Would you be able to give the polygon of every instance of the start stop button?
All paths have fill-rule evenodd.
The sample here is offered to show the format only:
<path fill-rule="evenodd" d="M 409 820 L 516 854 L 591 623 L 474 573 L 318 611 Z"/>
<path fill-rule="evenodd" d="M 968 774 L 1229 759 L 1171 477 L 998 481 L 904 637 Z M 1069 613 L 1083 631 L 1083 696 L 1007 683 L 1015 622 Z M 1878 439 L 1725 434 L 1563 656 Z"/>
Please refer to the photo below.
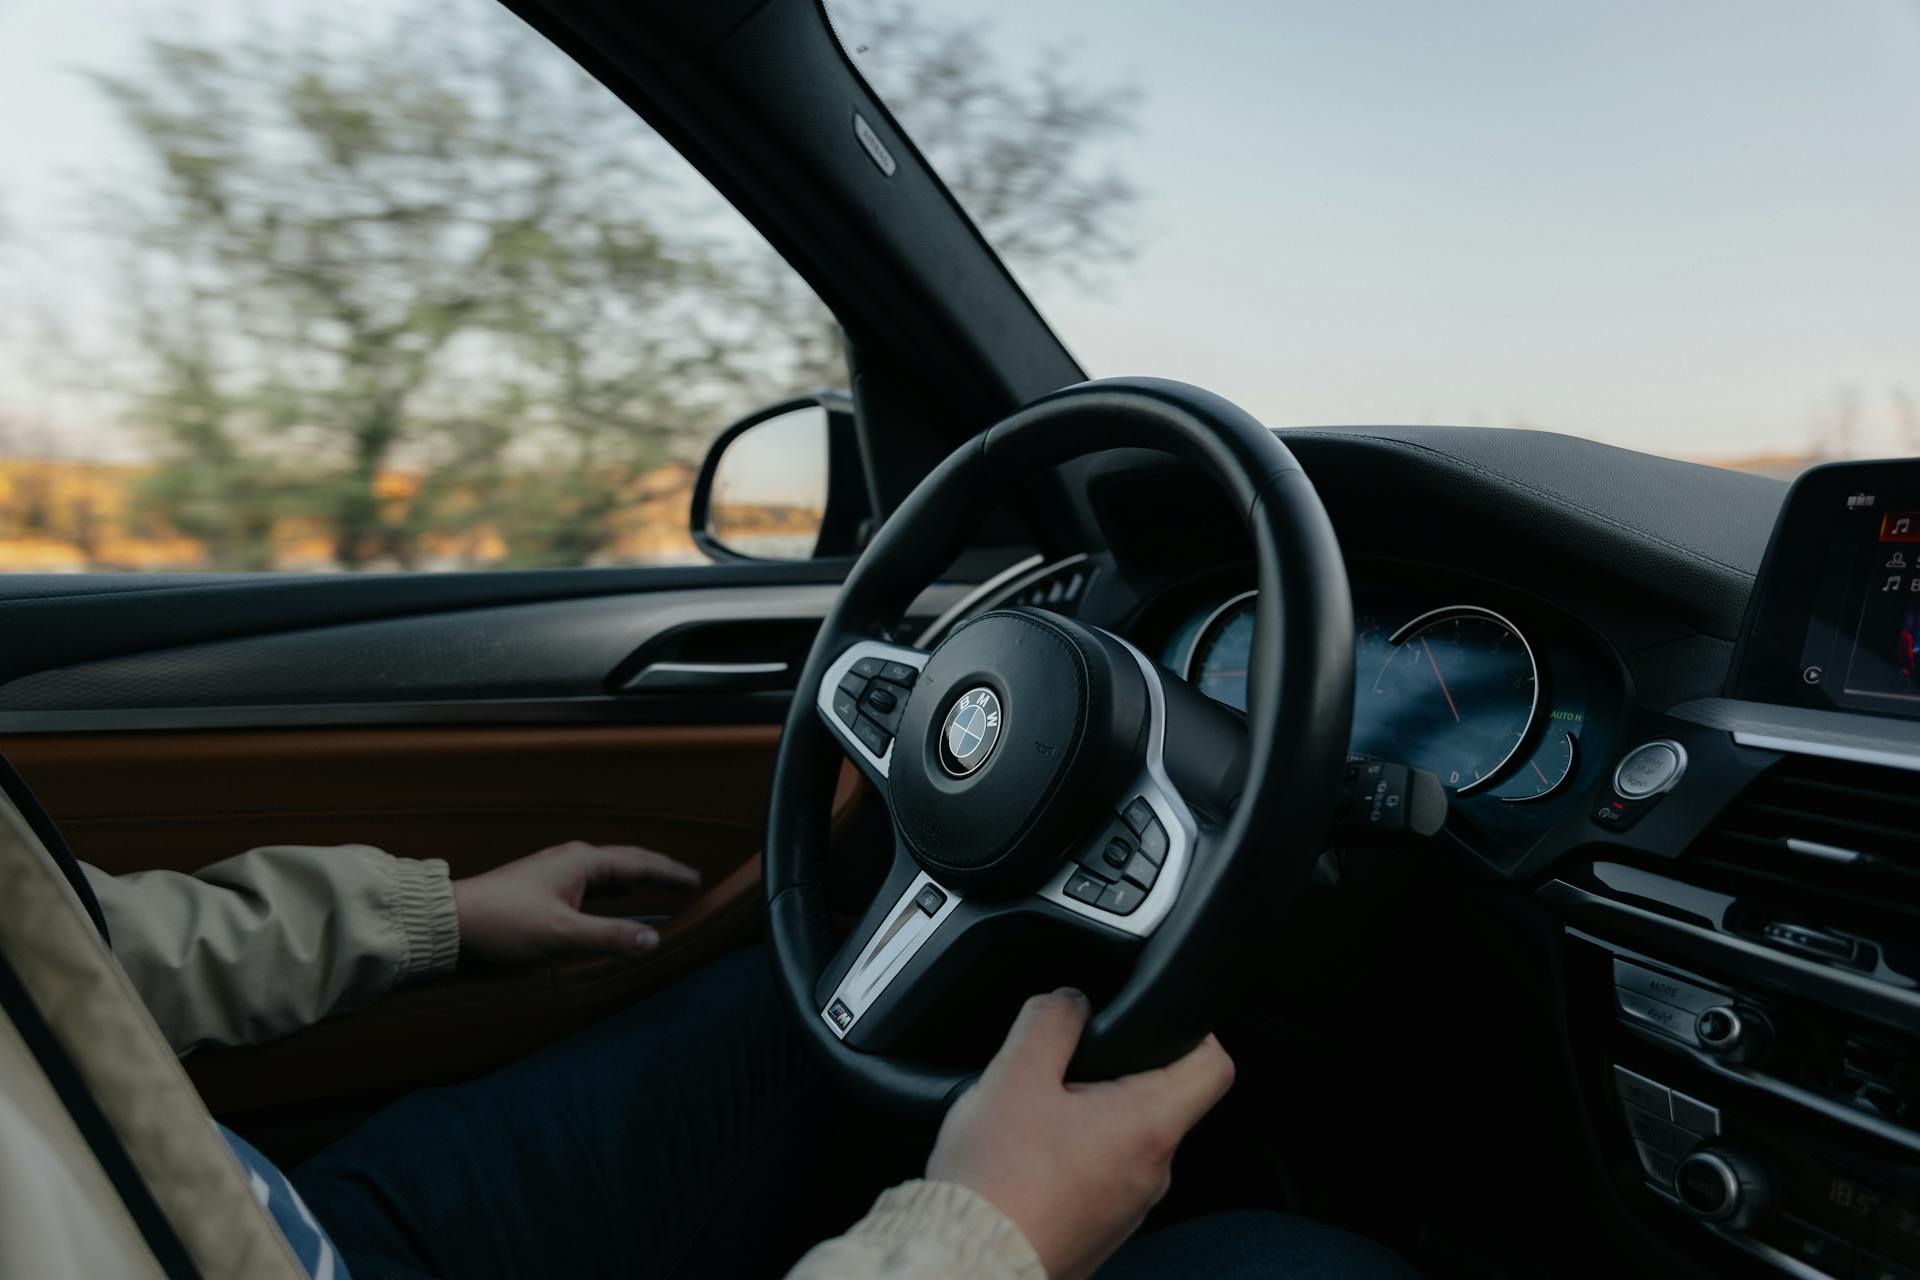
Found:
<path fill-rule="evenodd" d="M 1679 743 L 1668 740 L 1659 740 L 1643 744 L 1628 754 L 1617 767 L 1613 780 L 1614 791 L 1621 797 L 1628 800 L 1642 799 L 1668 790 L 1677 782 L 1686 765 L 1686 752 Z"/>

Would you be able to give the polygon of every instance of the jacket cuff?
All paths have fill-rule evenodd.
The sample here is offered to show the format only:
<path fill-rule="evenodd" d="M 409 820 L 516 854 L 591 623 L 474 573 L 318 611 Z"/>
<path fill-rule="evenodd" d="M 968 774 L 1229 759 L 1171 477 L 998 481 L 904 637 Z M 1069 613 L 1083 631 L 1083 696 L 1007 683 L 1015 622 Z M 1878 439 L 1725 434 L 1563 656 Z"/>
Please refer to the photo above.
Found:
<path fill-rule="evenodd" d="M 1047 1280 L 1047 1273 L 1030 1243 L 1012 1220 L 979 1193 L 961 1184 L 915 1179 L 883 1192 L 866 1217 L 849 1232 L 850 1236 L 906 1241 L 936 1241 L 959 1264 L 957 1274 L 1023 1280 Z"/>
<path fill-rule="evenodd" d="M 391 862 L 390 900 L 403 945 L 395 985 L 450 973 L 458 959 L 460 942 L 459 922 L 446 860 L 395 858 Z"/>

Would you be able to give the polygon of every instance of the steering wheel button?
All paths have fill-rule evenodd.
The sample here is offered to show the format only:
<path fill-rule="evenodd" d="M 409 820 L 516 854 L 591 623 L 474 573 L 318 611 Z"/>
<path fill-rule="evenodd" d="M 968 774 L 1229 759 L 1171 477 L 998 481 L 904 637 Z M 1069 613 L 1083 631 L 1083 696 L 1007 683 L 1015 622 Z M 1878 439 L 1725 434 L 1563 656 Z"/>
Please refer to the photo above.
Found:
<path fill-rule="evenodd" d="M 1142 832 L 1146 825 L 1154 820 L 1153 810 L 1144 797 L 1135 797 L 1125 808 L 1122 817 L 1129 829 L 1138 834 Z"/>
<path fill-rule="evenodd" d="M 1078 869 L 1069 878 L 1064 889 L 1067 896 L 1089 905 L 1097 905 L 1108 887 L 1106 881 L 1083 869 Z"/>
<path fill-rule="evenodd" d="M 922 912 L 930 916 L 936 914 L 946 902 L 946 894 L 937 886 L 929 884 L 916 895 L 915 904 Z"/>
<path fill-rule="evenodd" d="M 854 727 L 858 718 L 858 705 L 854 697 L 843 690 L 836 690 L 832 703 L 834 712 L 837 718 L 850 729 Z"/>
<path fill-rule="evenodd" d="M 885 662 L 878 674 L 881 678 L 898 685 L 911 687 L 919 672 L 910 665 L 894 661 Z"/>
<path fill-rule="evenodd" d="M 886 664 L 878 657 L 868 656 L 861 658 L 854 663 L 851 669 L 851 673 L 864 679 L 879 676 L 882 672 Z"/>
<path fill-rule="evenodd" d="M 1105 862 L 1117 871 L 1125 867 L 1134 855 L 1134 847 L 1123 838 L 1116 836 L 1109 840 L 1104 849 L 1103 856 Z"/>
<path fill-rule="evenodd" d="M 884 757 L 892 739 L 885 729 L 864 714 L 858 717 L 852 728 L 854 734 L 863 746 L 876 758 Z"/>
<path fill-rule="evenodd" d="M 839 689 L 857 700 L 864 696 L 868 683 L 868 678 L 854 671 L 850 671 L 840 680 Z"/>
<path fill-rule="evenodd" d="M 1169 849 L 1169 841 L 1167 833 L 1157 818 L 1150 818 L 1145 827 L 1140 833 L 1140 851 L 1150 860 L 1156 864 L 1163 863 Z"/>
<path fill-rule="evenodd" d="M 1159 872 L 1159 865 L 1149 859 L 1141 852 L 1136 852 L 1128 862 L 1122 873 L 1124 879 L 1137 885 L 1144 890 L 1151 889 Z"/>
<path fill-rule="evenodd" d="M 877 679 L 870 684 L 862 703 L 862 711 L 891 734 L 897 733 L 905 712 L 905 691 Z"/>
<path fill-rule="evenodd" d="M 1121 881 L 1108 886 L 1097 904 L 1101 908 L 1119 915 L 1128 915 L 1138 908 L 1145 897 L 1146 891 L 1138 886 L 1125 881 Z"/>

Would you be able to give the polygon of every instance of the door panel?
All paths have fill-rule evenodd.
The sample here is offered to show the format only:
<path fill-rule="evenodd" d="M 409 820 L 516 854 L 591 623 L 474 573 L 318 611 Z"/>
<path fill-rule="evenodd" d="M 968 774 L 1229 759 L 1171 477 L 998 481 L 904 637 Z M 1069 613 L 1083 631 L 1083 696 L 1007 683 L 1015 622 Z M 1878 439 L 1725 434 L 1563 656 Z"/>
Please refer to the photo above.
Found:
<path fill-rule="evenodd" d="M 570 838 L 644 843 L 694 863 L 713 882 L 753 853 L 764 814 L 749 797 L 765 796 L 778 726 L 584 726 L 573 727 L 395 728 L 37 735 L 0 738 L 0 745 L 50 810 L 80 857 L 113 874 L 159 866 L 188 871 L 258 844 L 365 842 L 404 856 L 447 858 L 456 875 L 472 875 L 524 852 Z"/>
<path fill-rule="evenodd" d="M 671 592 L 699 592 L 717 599 L 732 589 L 765 595 L 804 583 L 834 587 L 846 573 L 846 561 L 736 562 L 687 566 L 430 573 L 340 574 L 200 574 L 0 575 L 0 615 L 9 622 L 9 643 L 0 649 L 0 681 L 83 662 L 241 637 L 270 635 L 404 617 L 456 617 L 464 610 L 624 596 L 635 599 L 634 617 L 646 613 L 645 598 Z"/>
<path fill-rule="evenodd" d="M 575 959 L 510 972 L 463 969 L 266 1045 L 194 1053 L 187 1067 L 216 1113 L 245 1117 L 247 1133 L 289 1159 L 331 1136 L 372 1102 L 422 1084 L 468 1077 L 518 1057 L 755 934 L 763 909 L 758 850 L 787 687 L 766 683 L 695 686 L 641 677 L 674 667 L 780 663 L 789 682 L 836 592 L 828 579 L 845 566 L 749 564 L 692 568 L 324 578 L 123 578 L 29 582 L 0 577 L 0 610 L 16 638 L 0 656 L 0 748 L 34 789 L 81 858 L 113 874 L 157 867 L 189 871 L 257 845 L 371 843 L 401 856 L 445 858 L 461 877 L 566 839 L 646 844 L 701 870 L 701 892 L 641 891 L 589 904 L 607 914 L 664 916 L 661 951 L 645 960 Z M 965 583 L 932 587 L 902 620 L 910 636 L 964 598 Z M 847 767 L 833 802 L 837 831 L 857 812 L 862 785 Z"/>
<path fill-rule="evenodd" d="M 157 867 L 187 871 L 262 843 L 372 843 L 403 856 L 447 858 L 456 877 L 475 874 L 521 854 L 571 838 L 645 844 L 696 866 L 704 877 L 699 893 L 647 890 L 593 900 L 593 908 L 610 914 L 665 915 L 660 951 L 646 960 L 573 959 L 513 972 L 467 972 L 397 991 L 371 1008 L 334 1018 L 270 1045 L 195 1053 L 189 1071 L 216 1113 L 314 1104 L 470 1075 L 530 1050 L 753 935 L 762 906 L 757 852 L 778 732 L 776 725 L 736 726 L 600 726 L 477 729 L 407 728 L 18 736 L 0 742 L 83 859 L 112 874 Z M 836 824 L 852 816 L 860 795 L 857 774 L 847 768 L 834 802 Z"/>

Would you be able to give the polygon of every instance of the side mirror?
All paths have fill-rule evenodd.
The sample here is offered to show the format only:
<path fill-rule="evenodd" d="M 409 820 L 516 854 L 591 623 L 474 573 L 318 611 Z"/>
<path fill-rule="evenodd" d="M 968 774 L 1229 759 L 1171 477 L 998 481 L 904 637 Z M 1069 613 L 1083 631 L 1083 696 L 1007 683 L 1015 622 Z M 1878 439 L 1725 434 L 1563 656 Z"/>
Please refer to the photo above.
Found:
<path fill-rule="evenodd" d="M 713 442 L 695 481 L 689 513 L 693 542 L 714 559 L 798 560 L 853 554 L 872 511 L 861 466 L 850 397 L 836 391 L 820 391 L 765 407 L 727 428 Z"/>

